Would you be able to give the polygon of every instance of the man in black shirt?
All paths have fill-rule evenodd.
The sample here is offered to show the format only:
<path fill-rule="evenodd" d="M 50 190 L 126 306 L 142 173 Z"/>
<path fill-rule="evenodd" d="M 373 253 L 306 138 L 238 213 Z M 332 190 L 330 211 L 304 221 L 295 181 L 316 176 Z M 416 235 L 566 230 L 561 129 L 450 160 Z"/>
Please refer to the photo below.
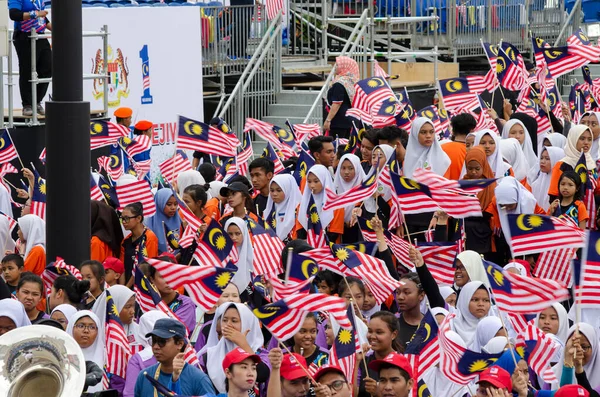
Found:
<path fill-rule="evenodd" d="M 270 182 L 273 177 L 274 171 L 274 164 L 271 160 L 261 157 L 252 161 L 249 165 L 249 171 L 251 180 L 255 193 L 253 197 L 254 203 L 257 207 L 258 215 L 262 217 L 268 200 L 269 194 Z"/>

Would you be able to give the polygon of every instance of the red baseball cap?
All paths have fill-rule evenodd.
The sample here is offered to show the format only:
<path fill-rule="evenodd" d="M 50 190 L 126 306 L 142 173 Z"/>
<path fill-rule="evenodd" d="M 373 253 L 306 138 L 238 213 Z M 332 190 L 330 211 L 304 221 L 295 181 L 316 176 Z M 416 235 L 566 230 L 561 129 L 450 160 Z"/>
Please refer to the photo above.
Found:
<path fill-rule="evenodd" d="M 319 378 L 328 373 L 334 372 L 340 374 L 346 378 L 345 374 L 341 368 L 337 366 L 333 365 L 324 365 L 315 373 L 314 378 L 318 383 L 319 379 Z"/>
<path fill-rule="evenodd" d="M 307 377 L 306 370 L 307 366 L 305 358 L 300 355 L 295 353 L 285 354 L 282 361 L 280 371 L 282 377 L 288 380 L 295 380 L 300 378 Z"/>
<path fill-rule="evenodd" d="M 103 265 L 104 269 L 107 270 L 109 269 L 114 271 L 114 272 L 119 274 L 123 274 L 125 270 L 123 262 L 119 259 L 114 257 L 108 257 L 104 260 Z"/>
<path fill-rule="evenodd" d="M 512 383 L 510 374 L 505 370 L 498 366 L 492 366 L 483 371 L 480 375 L 477 383 L 486 382 L 492 384 L 492 385 L 501 389 L 505 388 L 509 391 L 512 391 Z"/>
<path fill-rule="evenodd" d="M 261 362 L 261 360 L 259 356 L 255 354 L 251 354 L 238 347 L 227 354 L 223 360 L 222 364 L 223 370 L 228 369 L 231 365 L 240 363 L 245 360 L 249 358 L 253 360 L 257 364 Z"/>
<path fill-rule="evenodd" d="M 387 355 L 384 359 L 380 360 L 375 360 L 369 363 L 368 367 L 373 370 L 378 372 L 382 364 L 392 365 L 401 369 L 407 372 L 410 378 L 413 378 L 413 374 L 412 368 L 407 358 L 401 354 L 393 352 Z"/>
<path fill-rule="evenodd" d="M 577 397 L 581 396 L 584 397 L 589 397 L 589 392 L 580 385 L 570 384 L 572 385 L 567 385 L 562 387 L 558 389 L 554 395 L 554 397 Z"/>

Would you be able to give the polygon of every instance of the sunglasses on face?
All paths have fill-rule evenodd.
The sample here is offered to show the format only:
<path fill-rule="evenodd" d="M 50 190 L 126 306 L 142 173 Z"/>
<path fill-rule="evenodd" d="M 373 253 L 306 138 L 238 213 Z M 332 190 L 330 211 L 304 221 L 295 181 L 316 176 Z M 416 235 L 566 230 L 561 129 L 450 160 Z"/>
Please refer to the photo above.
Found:
<path fill-rule="evenodd" d="M 168 339 L 160 338 L 161 337 L 152 336 L 151 344 L 153 347 L 156 343 L 160 348 L 166 347 L 164 346 L 168 343 Z"/>

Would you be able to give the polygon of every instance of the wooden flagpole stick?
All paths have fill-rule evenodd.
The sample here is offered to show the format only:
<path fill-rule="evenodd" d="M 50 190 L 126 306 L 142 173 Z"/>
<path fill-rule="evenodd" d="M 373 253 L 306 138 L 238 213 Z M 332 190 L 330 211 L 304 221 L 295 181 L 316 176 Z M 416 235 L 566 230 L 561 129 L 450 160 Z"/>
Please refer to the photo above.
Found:
<path fill-rule="evenodd" d="M 171 175 L 171 180 L 172 182 L 175 178 L 175 160 L 178 154 L 177 151 L 177 149 L 175 149 L 175 153 L 173 157 L 172 156 L 173 163 Z"/>
<path fill-rule="evenodd" d="M 293 247 L 289 246 L 291 247 L 288 247 L 288 254 L 286 262 L 285 274 L 285 278 L 284 283 L 287 285 L 289 281 L 289 278 L 291 270 L 292 261 Z"/>
<path fill-rule="evenodd" d="M 306 374 L 309 379 L 315 384 L 317 384 L 317 383 L 306 367 L 299 362 L 298 363 L 298 364 Z M 288 347 L 280 341 L 278 341 L 279 345 L 284 348 L 284 349 L 287 353 L 291 355 L 292 353 Z"/>
<path fill-rule="evenodd" d="M 345 275 L 343 278 L 345 282 L 349 292 L 351 296 L 351 300 L 350 304 L 353 308 L 354 309 L 354 302 L 356 302 L 356 299 L 355 299 L 349 284 Z M 361 320 L 366 323 L 366 321 L 362 314 L 360 310 L 360 308 L 358 308 L 358 313 Z M 366 369 L 368 369 L 365 356 L 366 355 L 362 354 L 363 363 Z M 354 337 L 358 337 L 358 331 L 356 328 L 355 331 L 357 335 Z M 352 311 L 355 312 L 354 310 Z"/>
<path fill-rule="evenodd" d="M 11 135 L 7 127 L 5 130 L 10 139 L 13 146 L 17 155 L 18 160 L 23 170 L 25 168 L 21 158 L 17 150 Z"/>
<path fill-rule="evenodd" d="M 2 178 L 3 181 L 10 186 L 15 189 L 21 189 L 19 188 L 18 188 L 13 184 L 6 179 L 4 178 Z"/>

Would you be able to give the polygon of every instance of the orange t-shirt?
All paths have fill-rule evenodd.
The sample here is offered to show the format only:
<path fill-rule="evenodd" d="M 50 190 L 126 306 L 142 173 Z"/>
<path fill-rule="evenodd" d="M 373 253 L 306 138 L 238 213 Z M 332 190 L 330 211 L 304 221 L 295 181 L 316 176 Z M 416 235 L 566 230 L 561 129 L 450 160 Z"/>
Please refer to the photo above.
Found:
<path fill-rule="evenodd" d="M 39 276 L 41 276 L 45 269 L 46 265 L 46 253 L 43 247 L 38 245 L 32 248 L 25 259 L 24 264 L 24 271 L 31 272 Z"/>
<path fill-rule="evenodd" d="M 96 236 L 92 236 L 91 240 L 90 255 L 90 259 L 98 261 L 102 263 L 108 257 L 113 255 L 112 248 L 111 250 L 110 246 L 101 240 Z"/>
<path fill-rule="evenodd" d="M 204 213 L 210 217 L 218 221 L 220 220 L 221 216 L 219 208 L 219 199 L 217 198 L 210 198 L 212 199 L 208 200 L 204 208 Z"/>
<path fill-rule="evenodd" d="M 466 153 L 466 147 L 465 143 L 459 142 L 449 142 L 440 146 L 446 154 L 447 154 L 451 161 L 450 165 L 447 170 L 444 176 L 445 178 L 453 180 L 459 180 L 461 176 L 462 170 L 465 164 Z"/>
<path fill-rule="evenodd" d="M 153 258 L 157 257 L 159 253 L 158 250 L 158 239 L 156 235 L 149 229 L 145 230 L 146 235 L 146 239 L 145 243 L 147 252 L 147 258 Z M 131 235 L 123 239 L 121 246 L 120 260 L 124 263 L 124 255 L 125 251 L 123 246 L 123 242 L 128 238 L 132 236 Z"/>
<path fill-rule="evenodd" d="M 558 184 L 563 172 L 561 169 L 563 162 L 558 160 L 552 169 L 550 183 L 548 191 L 548 195 L 553 196 L 558 196 L 559 194 L 558 188 Z"/>
<path fill-rule="evenodd" d="M 576 200 L 573 204 L 573 206 L 575 206 L 577 210 L 577 217 L 578 219 L 576 220 L 578 224 L 581 222 L 586 221 L 589 219 L 589 215 L 587 209 L 585 205 L 582 201 L 578 200 Z M 570 217 L 575 221 L 570 214 L 561 214 L 560 217 L 565 217 L 569 216 Z M 549 208 L 547 212 L 548 215 L 553 215 Z"/>

